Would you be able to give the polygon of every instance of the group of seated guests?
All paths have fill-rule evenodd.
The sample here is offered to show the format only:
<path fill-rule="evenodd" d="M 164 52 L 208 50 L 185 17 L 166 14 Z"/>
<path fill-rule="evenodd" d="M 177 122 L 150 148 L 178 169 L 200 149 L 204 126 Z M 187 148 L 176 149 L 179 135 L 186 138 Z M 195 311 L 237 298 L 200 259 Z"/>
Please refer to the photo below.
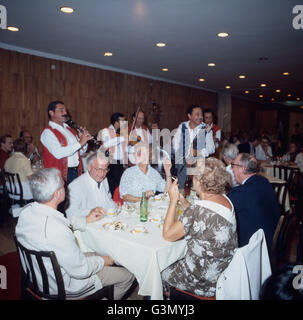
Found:
<path fill-rule="evenodd" d="M 167 161 L 164 165 L 166 180 L 154 169 L 149 165 L 147 156 L 148 146 L 139 143 L 135 148 L 137 164 L 125 170 L 121 179 L 121 195 L 126 202 L 138 202 L 143 191 L 147 191 L 148 198 L 158 192 L 168 191 L 170 202 L 165 218 L 163 229 L 163 238 L 169 241 L 176 241 L 184 237 L 188 246 L 185 258 L 177 261 L 162 272 L 164 291 L 167 292 L 170 285 L 207 297 L 214 297 L 216 288 L 216 282 L 219 276 L 229 264 L 237 248 L 246 245 L 253 233 L 262 228 L 265 234 L 268 248 L 270 250 L 273 234 L 279 218 L 279 211 L 276 198 L 271 186 L 265 178 L 257 175 L 258 164 L 254 156 L 245 153 L 237 155 L 231 163 L 232 172 L 239 186 L 232 188 L 228 195 L 225 194 L 226 186 L 231 183 L 231 177 L 222 161 L 212 157 L 205 159 L 205 163 L 198 163 L 193 180 L 193 189 L 200 200 L 190 204 L 179 191 L 177 178 L 172 184 L 171 177 L 171 164 Z M 115 284 L 115 299 L 120 299 L 128 291 L 134 280 L 134 276 L 123 267 L 112 267 L 114 261 L 109 257 L 96 254 L 83 254 L 77 246 L 71 229 L 84 230 L 86 223 L 94 222 L 104 217 L 107 209 L 114 206 L 106 177 L 110 159 L 98 151 L 88 157 L 88 170 L 68 185 L 69 205 L 66 210 L 67 219 L 57 210 L 58 206 L 65 198 L 64 184 L 59 171 L 51 168 L 40 170 L 31 175 L 30 184 L 35 202 L 28 205 L 22 212 L 19 218 L 16 230 L 16 236 L 29 249 L 33 248 L 33 243 L 40 241 L 39 249 L 55 251 L 61 266 L 65 271 L 64 279 L 68 298 L 75 298 L 94 292 L 103 285 Z M 175 221 L 176 204 L 182 205 L 185 212 Z"/>
<path fill-rule="evenodd" d="M 253 234 L 260 228 L 264 230 L 268 251 L 270 252 L 273 236 L 280 214 L 275 194 L 267 179 L 257 174 L 259 166 L 257 149 L 260 145 L 265 155 L 270 153 L 269 149 L 264 150 L 265 140 L 264 136 L 260 144 L 258 139 L 241 144 L 225 143 L 222 152 L 222 161 L 213 157 L 206 158 L 204 162 L 198 162 L 192 179 L 193 188 L 199 199 L 193 204 L 188 202 L 178 188 L 178 180 L 172 181 L 171 176 L 172 162 L 163 161 L 165 179 L 149 164 L 148 145 L 139 142 L 135 147 L 136 164 L 128 168 L 123 172 L 119 186 L 120 196 L 125 202 L 137 202 L 141 200 L 142 192 L 146 192 L 147 198 L 154 196 L 156 192 L 169 192 L 170 204 L 167 211 L 163 228 L 163 238 L 169 241 L 176 241 L 184 237 L 187 244 L 187 252 L 184 258 L 177 261 L 162 272 L 164 292 L 169 292 L 169 285 L 207 297 L 214 297 L 217 279 L 230 262 L 237 248 L 246 245 Z M 29 151 L 21 137 L 12 144 L 12 138 L 6 136 L 4 142 L 1 137 L 1 149 L 8 154 L 14 148 L 15 153 L 4 164 L 4 170 L 16 170 L 11 163 L 22 162 L 27 163 L 22 180 L 28 179 L 34 202 L 28 205 L 21 213 L 15 233 L 30 250 L 35 242 L 40 241 L 40 250 L 55 251 L 61 266 L 65 271 L 64 280 L 68 297 L 79 297 L 91 293 L 108 284 L 115 284 L 115 299 L 120 299 L 130 289 L 135 277 L 123 267 L 111 267 L 115 263 L 110 257 L 93 254 L 83 254 L 75 243 L 70 224 L 75 229 L 83 230 L 86 224 L 102 219 L 108 209 L 115 206 L 106 176 L 109 171 L 110 159 L 101 152 L 95 151 L 87 158 L 87 171 L 71 182 L 67 188 L 69 195 L 65 212 L 67 218 L 57 211 L 58 206 L 65 200 L 65 190 L 60 171 L 53 169 L 44 169 L 33 173 L 30 166 L 31 162 L 29 153 L 37 155 L 31 147 Z M 296 153 L 291 146 L 288 153 L 290 162 L 297 159 L 301 153 Z M 181 205 L 185 212 L 175 221 L 176 205 Z"/>

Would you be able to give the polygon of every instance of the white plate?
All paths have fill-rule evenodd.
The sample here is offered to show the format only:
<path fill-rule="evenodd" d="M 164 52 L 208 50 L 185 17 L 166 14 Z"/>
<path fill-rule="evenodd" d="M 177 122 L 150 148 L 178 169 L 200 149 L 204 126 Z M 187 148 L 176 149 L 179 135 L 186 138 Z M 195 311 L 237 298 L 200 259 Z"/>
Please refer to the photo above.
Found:
<path fill-rule="evenodd" d="M 152 217 L 147 220 L 154 223 L 161 223 L 162 221 L 161 217 Z"/>
<path fill-rule="evenodd" d="M 143 232 L 141 231 L 137 231 L 134 229 L 130 230 L 130 233 L 133 235 L 143 236 L 148 234 L 148 232 L 147 227 L 146 229 L 145 227 Z"/>
<path fill-rule="evenodd" d="M 116 231 L 125 231 L 127 229 L 127 225 L 124 223 L 120 221 L 114 221 L 110 222 L 105 222 L 102 226 L 105 230 Z"/>

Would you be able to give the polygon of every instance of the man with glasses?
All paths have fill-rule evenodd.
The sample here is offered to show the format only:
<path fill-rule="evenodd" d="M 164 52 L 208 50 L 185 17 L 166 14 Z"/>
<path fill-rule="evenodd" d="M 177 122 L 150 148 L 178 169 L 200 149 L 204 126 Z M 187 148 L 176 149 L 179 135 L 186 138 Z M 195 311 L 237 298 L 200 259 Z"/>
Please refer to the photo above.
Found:
<path fill-rule="evenodd" d="M 240 153 L 231 164 L 232 169 L 236 180 L 240 185 L 231 189 L 230 193 L 228 195 L 232 202 L 236 213 L 238 225 L 237 226 L 239 247 L 245 246 L 249 241 L 250 237 L 259 229 L 263 229 L 267 244 L 268 251 L 270 252 L 273 237 L 280 215 L 276 196 L 271 185 L 267 179 L 257 174 L 258 170 L 258 163 L 255 157 L 247 153 Z"/>
<path fill-rule="evenodd" d="M 102 215 L 106 215 L 107 210 L 111 208 L 115 208 L 115 204 L 112 198 L 108 183 L 106 176 L 109 170 L 108 168 L 109 164 L 109 159 L 102 151 L 97 151 L 88 157 L 87 164 L 88 170 L 68 185 L 69 197 L 69 205 L 66 211 L 67 216 L 86 216 L 92 212 L 96 212 Z"/>

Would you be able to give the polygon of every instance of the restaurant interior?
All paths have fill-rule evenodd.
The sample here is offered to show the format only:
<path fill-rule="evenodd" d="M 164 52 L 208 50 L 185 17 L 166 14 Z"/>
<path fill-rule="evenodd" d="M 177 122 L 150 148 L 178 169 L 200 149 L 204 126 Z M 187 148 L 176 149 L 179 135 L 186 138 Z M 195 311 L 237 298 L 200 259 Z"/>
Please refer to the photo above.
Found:
<path fill-rule="evenodd" d="M 7 138 L 12 140 L 15 153 L 25 132 L 30 134 L 33 158 L 28 157 L 32 177 L 47 168 L 55 167 L 61 171 L 65 198 L 57 201 L 56 208 L 66 222 L 75 217 L 67 207 L 77 200 L 80 219 L 86 216 L 87 231 L 68 229 L 74 236 L 82 263 L 94 262 L 95 269 L 105 266 L 132 275 L 131 285 L 120 296 L 116 284 L 93 280 L 101 287 L 89 299 L 146 300 L 303 300 L 303 286 L 294 287 L 295 267 L 303 263 L 303 7 L 296 0 L 228 0 L 164 0 L 100 0 L 80 1 L 0 0 L 0 127 L 1 147 L 9 159 L 14 153 L 5 149 Z M 60 226 L 56 235 L 51 235 L 58 243 L 47 246 L 46 225 L 41 234 L 41 247 L 30 246 L 26 234 L 28 226 L 22 216 L 34 204 L 43 205 L 46 201 L 37 201 L 34 183 L 28 182 L 32 196 L 26 200 L 24 186 L 10 196 L 9 167 L 3 162 L 0 173 L 0 266 L 5 266 L 7 279 L 0 280 L 0 300 L 51 299 L 76 299 L 67 278 L 68 271 L 62 266 L 68 256 L 73 260 L 72 251 L 63 258 L 59 250 Z M 116 166 L 110 162 L 100 165 L 97 154 L 104 149 L 106 158 L 115 160 L 116 154 L 106 143 L 102 129 L 114 128 L 115 139 L 125 138 L 120 123 L 119 133 L 114 125 L 124 118 L 128 127 L 127 140 L 142 115 L 141 129 L 150 132 L 150 141 L 142 134 L 137 144 L 127 146 L 135 155 L 137 162 L 122 165 L 116 193 L 111 190 L 111 180 L 105 187 L 113 204 L 97 213 L 90 206 L 84 215 L 84 202 L 91 197 L 88 185 L 76 195 L 75 185 L 63 172 L 62 166 L 75 167 L 83 166 L 75 179 L 88 175 L 100 184 L 113 178 Z M 202 139 L 207 153 L 201 156 L 205 172 L 188 175 L 181 188 L 182 174 L 173 150 L 179 133 L 184 135 L 185 121 L 191 134 L 197 129 L 206 131 Z M 69 153 L 67 162 L 46 160 L 46 154 L 52 154 L 43 137 L 45 130 L 58 132 L 50 123 L 59 121 L 58 108 L 69 117 L 79 147 L 72 152 L 79 161 L 73 164 Z M 52 293 L 54 278 L 45 282 L 37 262 L 26 268 L 24 252 L 30 250 L 54 252 L 63 287 Z M 252 230 L 254 217 L 240 216 L 240 211 L 256 205 L 255 212 L 272 196 L 266 192 L 273 192 L 275 204 L 263 205 L 271 215 L 277 208 L 279 213 L 273 220 L 272 230 L 259 224 L 242 244 L 244 228 L 238 230 L 240 221 L 252 221 L 247 229 Z M 154 135 L 164 129 L 171 133 L 169 147 L 151 166 L 141 167 L 138 159 L 154 142 Z M 221 174 L 206 193 L 206 170 L 222 170 L 229 166 L 236 183 L 228 182 L 223 192 L 219 187 L 226 174 Z M 248 179 L 255 175 L 260 178 L 259 199 L 243 191 Z M 287 298 L 274 291 L 286 267 L 292 271 L 286 275 L 290 287 Z M 227 213 L 207 219 L 213 210 L 212 196 L 218 206 L 229 208 Z M 148 188 L 138 189 L 144 184 L 149 185 L 152 179 L 159 189 L 149 193 Z M 242 278 L 241 260 L 246 267 L 247 283 Z M 198 162 L 187 164 L 187 168 L 200 168 Z M 258 254 L 252 253 L 251 246 L 259 244 Z M 211 137 L 213 150 L 208 149 L 207 136 Z M 206 113 L 212 114 L 212 122 L 206 123 Z M 28 275 L 36 269 L 37 281 Z M 99 256 L 89 257 L 83 253 L 96 252 Z M 159 139 L 159 149 L 165 149 L 163 139 Z M 145 222 L 142 216 L 144 206 L 148 213 Z M 70 137 L 66 141 L 59 146 L 68 148 Z M 233 158 L 228 152 L 233 148 L 237 150 Z M 87 220 L 93 210 L 95 221 Z M 112 116 L 117 113 L 119 117 L 112 122 Z M 77 275 L 81 282 L 86 275 Z M 152 169 L 153 176 L 145 182 Z M 40 243 L 37 233 L 34 242 Z M 180 273 L 182 265 L 187 273 Z M 100 169 L 104 176 L 99 181 Z M 219 138 L 214 130 L 220 130 Z M 191 284 L 186 286 L 184 278 Z M 98 162 L 100 167 L 92 167 Z"/>

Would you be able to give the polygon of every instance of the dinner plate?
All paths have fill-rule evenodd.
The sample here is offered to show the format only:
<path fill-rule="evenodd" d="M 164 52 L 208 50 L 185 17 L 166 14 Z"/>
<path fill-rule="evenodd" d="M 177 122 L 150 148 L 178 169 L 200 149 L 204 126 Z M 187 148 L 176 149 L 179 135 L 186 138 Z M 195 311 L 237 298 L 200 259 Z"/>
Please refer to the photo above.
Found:
<path fill-rule="evenodd" d="M 148 219 L 150 222 L 157 223 L 161 223 L 162 221 L 161 216 L 160 218 L 158 217 L 152 217 Z"/>
<path fill-rule="evenodd" d="M 125 231 L 127 228 L 127 224 L 124 223 L 120 221 L 114 221 L 110 222 L 105 222 L 102 226 L 105 230 L 116 231 Z"/>
<path fill-rule="evenodd" d="M 147 228 L 144 228 L 144 231 L 136 230 L 135 228 L 131 230 L 130 229 L 130 233 L 133 235 L 139 236 L 143 236 L 148 234 L 148 232 Z"/>

